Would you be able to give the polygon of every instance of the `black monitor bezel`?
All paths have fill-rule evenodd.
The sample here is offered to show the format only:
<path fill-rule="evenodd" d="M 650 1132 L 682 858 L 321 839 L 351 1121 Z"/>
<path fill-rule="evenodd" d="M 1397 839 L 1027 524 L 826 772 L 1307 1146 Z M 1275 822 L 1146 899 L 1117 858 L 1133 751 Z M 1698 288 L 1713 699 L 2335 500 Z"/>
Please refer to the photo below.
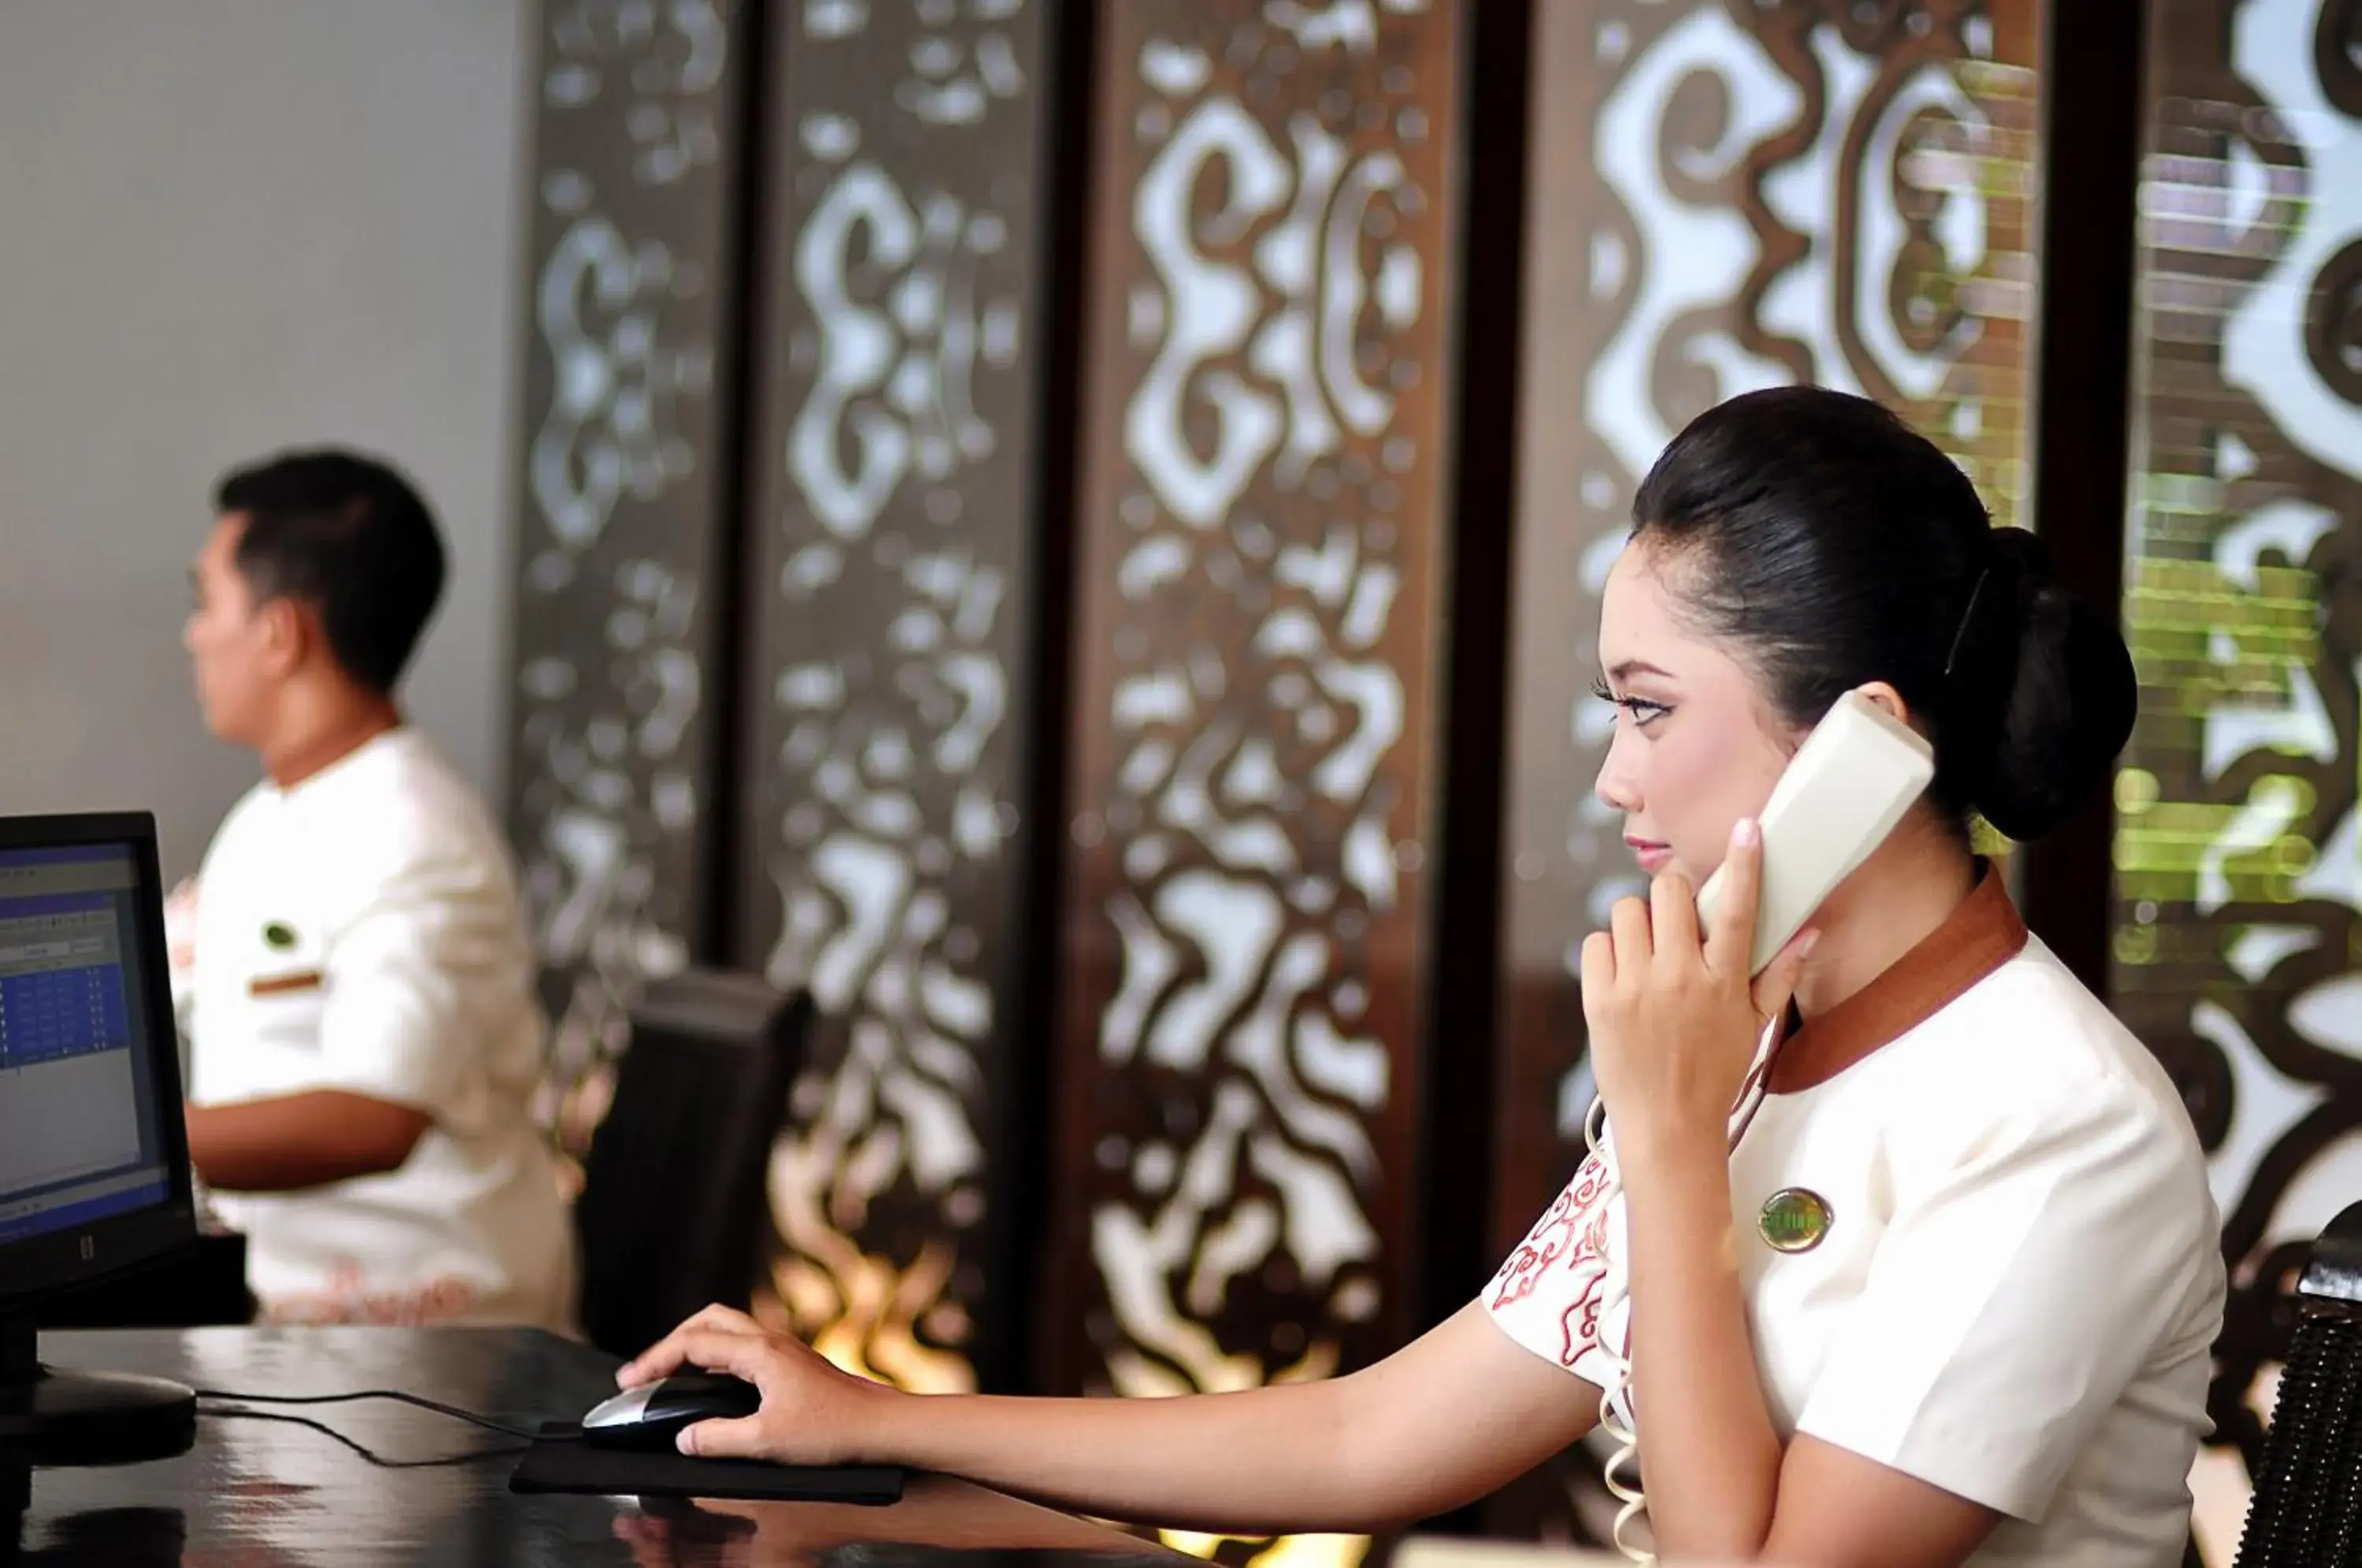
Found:
<path fill-rule="evenodd" d="M 179 1047 L 163 916 L 162 883 L 155 819 L 146 812 L 0 817 L 0 853 L 51 848 L 107 847 L 129 849 L 138 887 L 134 901 L 146 994 L 131 1002 L 142 1007 L 155 1067 L 159 1128 L 168 1186 L 162 1203 L 57 1231 L 0 1243 L 0 1308 L 94 1285 L 193 1245 L 197 1235 Z"/>

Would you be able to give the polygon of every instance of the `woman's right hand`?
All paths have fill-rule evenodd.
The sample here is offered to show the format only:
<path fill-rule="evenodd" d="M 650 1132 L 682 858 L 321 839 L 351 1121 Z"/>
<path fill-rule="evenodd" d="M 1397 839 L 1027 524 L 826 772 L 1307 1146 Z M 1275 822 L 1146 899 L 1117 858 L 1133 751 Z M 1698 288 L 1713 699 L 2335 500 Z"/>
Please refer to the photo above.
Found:
<path fill-rule="evenodd" d="M 680 1452 L 696 1455 L 751 1458 L 783 1463 L 831 1464 L 884 1458 L 861 1450 L 871 1413 L 900 1391 L 844 1373 L 791 1334 L 767 1330 L 745 1312 L 716 1305 L 706 1308 L 617 1372 L 618 1385 L 630 1389 L 689 1368 L 732 1375 L 755 1386 L 762 1397 L 759 1410 L 746 1419 L 706 1420 L 683 1430 L 678 1441 Z"/>

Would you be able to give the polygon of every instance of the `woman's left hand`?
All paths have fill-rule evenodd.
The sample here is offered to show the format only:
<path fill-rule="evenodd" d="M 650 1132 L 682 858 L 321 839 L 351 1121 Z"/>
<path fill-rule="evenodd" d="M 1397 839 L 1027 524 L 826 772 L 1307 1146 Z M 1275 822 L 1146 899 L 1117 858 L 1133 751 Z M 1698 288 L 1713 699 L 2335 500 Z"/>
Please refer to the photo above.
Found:
<path fill-rule="evenodd" d="M 1610 929 L 1587 936 L 1581 953 L 1582 993 L 1595 1076 L 1621 1150 L 1709 1138 L 1719 1147 L 1766 1021 L 1786 1009 L 1805 957 L 1818 934 L 1809 927 L 1796 934 L 1759 977 L 1749 978 L 1761 874 L 1760 830 L 1751 818 L 1736 826 L 1725 866 L 1725 886 L 1710 929 L 1701 936 L 1693 888 L 1684 877 L 1669 871 L 1654 878 L 1649 899 L 1625 898 L 1612 911 Z"/>

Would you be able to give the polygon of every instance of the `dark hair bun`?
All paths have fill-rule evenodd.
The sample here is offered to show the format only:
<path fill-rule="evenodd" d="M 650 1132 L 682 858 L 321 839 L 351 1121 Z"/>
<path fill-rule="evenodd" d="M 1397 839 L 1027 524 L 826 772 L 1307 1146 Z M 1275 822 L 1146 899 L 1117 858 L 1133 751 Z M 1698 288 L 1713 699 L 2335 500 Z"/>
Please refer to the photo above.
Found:
<path fill-rule="evenodd" d="M 1998 831 L 2017 841 L 2036 838 L 2066 822 L 2105 777 L 2134 728 L 2138 689 L 2129 652 L 2110 621 L 2070 593 L 2059 580 L 2046 545 L 2033 534 L 2013 527 L 1993 530 L 1993 575 L 1983 593 L 2001 620 L 1994 640 L 2014 642 L 2014 655 L 1989 661 L 1999 728 L 1991 754 L 1967 780 L 1969 803 Z"/>

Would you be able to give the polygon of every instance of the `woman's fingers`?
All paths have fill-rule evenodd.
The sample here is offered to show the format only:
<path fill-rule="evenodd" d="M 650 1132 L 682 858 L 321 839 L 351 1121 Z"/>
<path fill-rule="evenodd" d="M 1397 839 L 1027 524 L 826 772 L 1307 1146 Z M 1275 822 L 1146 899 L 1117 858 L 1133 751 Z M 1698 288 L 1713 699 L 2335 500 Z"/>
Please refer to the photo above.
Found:
<path fill-rule="evenodd" d="M 1742 818 L 1735 824 L 1722 868 L 1722 886 L 1704 947 L 1708 966 L 1717 975 L 1744 978 L 1750 973 L 1761 883 L 1761 838 L 1759 823 L 1752 818 Z"/>
<path fill-rule="evenodd" d="M 745 1312 L 716 1304 L 706 1307 L 690 1318 L 666 1338 L 618 1369 L 615 1379 L 622 1387 L 635 1387 L 672 1374 L 682 1365 L 681 1345 L 686 1335 L 703 1331 L 721 1331 L 742 1334 L 760 1334 L 760 1325 Z"/>

